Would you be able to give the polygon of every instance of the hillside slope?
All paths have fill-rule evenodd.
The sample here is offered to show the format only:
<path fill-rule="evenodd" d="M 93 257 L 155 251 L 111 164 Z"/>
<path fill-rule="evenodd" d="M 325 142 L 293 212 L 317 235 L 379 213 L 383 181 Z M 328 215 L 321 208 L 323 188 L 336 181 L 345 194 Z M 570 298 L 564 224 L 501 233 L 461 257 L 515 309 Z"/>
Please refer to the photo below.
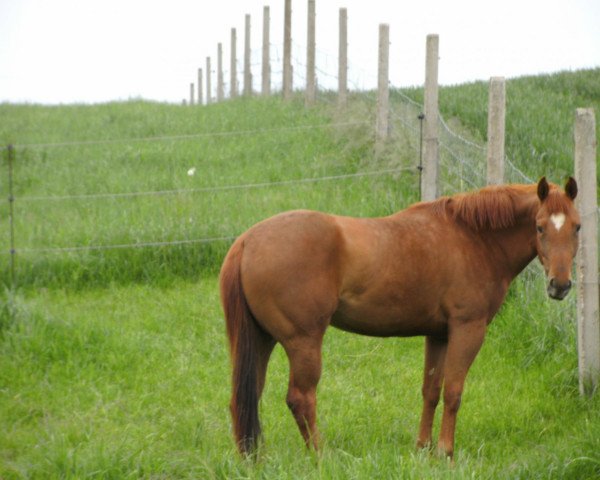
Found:
<path fill-rule="evenodd" d="M 288 104 L 278 97 L 241 99 L 200 107 L 189 107 L 137 101 L 83 106 L 0 105 L 0 144 L 15 143 L 14 186 L 18 285 L 105 285 L 115 281 L 167 282 L 174 277 L 195 278 L 202 272 L 215 272 L 231 239 L 257 221 L 283 210 L 305 208 L 358 216 L 386 215 L 418 200 L 419 127 L 417 117 L 420 108 L 405 99 L 422 100 L 421 88 L 392 92 L 391 140 L 383 152 L 374 156 L 373 133 L 376 99 L 372 92 L 353 94 L 348 109 L 341 114 L 326 100 L 314 109 L 305 109 L 301 98 Z M 545 174 L 557 183 L 572 173 L 573 119 L 576 107 L 591 106 L 600 112 L 600 69 L 507 80 L 506 152 L 523 175 L 534 180 Z M 440 88 L 440 109 L 447 122 L 471 143 L 449 134 L 442 141 L 442 190 L 445 194 L 482 186 L 485 179 L 485 139 L 487 124 L 487 82 Z M 0 225 L 7 234 L 0 238 L 2 257 L 0 280 L 9 283 L 9 247 L 8 202 L 0 203 Z M 6 149 L 0 173 L 1 189 L 8 192 Z"/>
<path fill-rule="evenodd" d="M 85 106 L 0 105 L 0 142 L 15 144 L 14 179 L 17 278 L 19 285 L 103 285 L 112 282 L 146 281 L 167 282 L 173 277 L 195 278 L 204 271 L 216 271 L 231 239 L 258 221 L 286 209 L 309 208 L 341 214 L 369 216 L 386 215 L 412 202 L 413 186 L 389 171 L 390 166 L 366 161 L 372 153 L 372 144 L 362 119 L 342 119 L 333 124 L 324 108 L 305 109 L 301 101 L 286 103 L 275 97 L 244 99 L 201 107 L 190 107 L 138 102 Z M 1 280 L 8 282 L 9 223 L 7 202 L 0 203 L 1 227 L 7 234 L 0 239 L 2 258 Z M 6 149 L 0 175 L 1 189 L 8 191 Z M 360 136 L 364 141 L 350 144 L 348 138 Z"/>
<path fill-rule="evenodd" d="M 506 79 L 506 154 L 520 170 L 530 177 L 536 179 L 545 174 L 558 182 L 568 175 L 573 175 L 573 131 L 575 108 L 595 108 L 596 116 L 600 115 L 600 68 L 570 72 L 561 72 L 553 74 Z M 439 97 L 441 114 L 448 118 L 456 117 L 477 138 L 483 143 L 487 135 L 488 82 L 475 82 L 462 85 L 441 87 Z M 411 89 L 405 92 L 418 102 L 422 102 L 422 90 Z M 600 122 L 597 121 L 597 130 L 600 134 Z"/>

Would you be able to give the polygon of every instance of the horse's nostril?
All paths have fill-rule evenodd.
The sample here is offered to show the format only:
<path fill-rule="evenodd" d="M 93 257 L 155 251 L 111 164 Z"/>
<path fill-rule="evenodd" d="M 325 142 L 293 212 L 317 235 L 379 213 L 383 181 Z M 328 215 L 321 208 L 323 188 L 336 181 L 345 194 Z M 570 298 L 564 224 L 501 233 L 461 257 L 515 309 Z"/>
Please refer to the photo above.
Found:
<path fill-rule="evenodd" d="M 557 282 L 553 279 L 552 282 L 551 282 L 554 287 L 559 288 L 563 290 L 568 290 L 571 288 L 572 284 L 571 280 L 568 280 L 563 284 L 562 285 Z"/>
<path fill-rule="evenodd" d="M 558 291 L 562 291 L 564 292 L 570 290 L 572 284 L 571 280 L 568 280 L 563 284 L 562 285 L 557 282 L 555 278 L 551 278 L 549 282 L 549 287 Z"/>

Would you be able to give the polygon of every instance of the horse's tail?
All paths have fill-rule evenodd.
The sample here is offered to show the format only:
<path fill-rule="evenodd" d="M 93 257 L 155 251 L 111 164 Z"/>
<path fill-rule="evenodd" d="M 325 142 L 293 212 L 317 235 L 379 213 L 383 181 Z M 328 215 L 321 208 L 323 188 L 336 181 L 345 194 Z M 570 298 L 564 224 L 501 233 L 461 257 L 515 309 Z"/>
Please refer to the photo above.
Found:
<path fill-rule="evenodd" d="M 242 287 L 240 269 L 243 250 L 243 242 L 238 240 L 231 248 L 224 261 L 220 275 L 220 290 L 230 348 L 230 352 L 232 363 L 232 394 L 230 406 L 235 437 L 239 451 L 243 454 L 251 453 L 255 448 L 261 433 L 258 411 L 259 392 L 258 387 L 258 340 L 261 332 L 248 306 Z"/>

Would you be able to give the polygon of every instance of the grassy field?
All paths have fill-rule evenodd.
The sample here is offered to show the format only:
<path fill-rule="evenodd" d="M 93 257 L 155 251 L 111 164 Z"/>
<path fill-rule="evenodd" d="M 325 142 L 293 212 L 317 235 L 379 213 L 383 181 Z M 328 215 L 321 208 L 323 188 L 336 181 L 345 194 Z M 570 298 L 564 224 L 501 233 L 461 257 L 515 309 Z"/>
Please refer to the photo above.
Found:
<path fill-rule="evenodd" d="M 354 98 L 348 114 L 341 118 L 326 105 L 306 111 L 301 101 L 283 105 L 277 98 L 242 100 L 197 108 L 138 102 L 89 106 L 0 105 L 0 143 L 16 143 L 15 182 L 17 289 L 9 289 L 9 255 L 1 256 L 2 303 L 0 313 L 0 479 L 25 478 L 597 478 L 600 474 L 600 399 L 583 399 L 578 395 L 574 295 L 562 303 L 548 301 L 537 269 L 514 284 L 468 377 L 458 424 L 456 467 L 414 449 L 420 411 L 423 339 L 373 339 L 331 330 L 325 339 L 323 376 L 319 386 L 319 421 L 325 444 L 319 455 L 306 451 L 284 400 L 287 387 L 287 361 L 280 347 L 274 351 L 261 408 L 265 442 L 258 462 L 243 461 L 235 454 L 229 419 L 229 361 L 215 275 L 230 241 L 104 250 L 38 251 L 42 249 L 188 240 L 235 235 L 260 219 L 287 208 L 312 208 L 343 214 L 369 216 L 388 214 L 413 202 L 419 193 L 414 169 L 384 175 L 227 190 L 206 189 L 415 167 L 418 156 L 413 136 L 398 131 L 382 156 L 374 157 L 371 129 L 360 125 L 308 128 L 331 123 L 371 120 L 375 109 L 369 95 Z M 533 179 L 545 173 L 557 182 L 571 172 L 573 109 L 580 106 L 600 107 L 599 70 L 511 80 L 508 84 L 507 149 L 515 164 Z M 469 140 L 485 139 L 487 92 L 483 83 L 444 88 L 440 94 L 442 112 Z M 7 205 L 0 205 L 1 231 L 8 232 Z M 0 171 L 1 190 L 6 193 L 6 161 Z M 113 196 L 133 192 L 163 192 L 151 195 Z M 394 97 L 399 116 L 407 109 Z M 8 251 L 8 235 L 0 243 L 2 252 Z M 232 131 L 255 132 L 242 135 L 222 135 Z M 418 100 L 419 90 L 403 92 Z M 93 194 L 98 197 L 55 198 Z M 78 145 L 49 146 L 58 142 Z"/>
<path fill-rule="evenodd" d="M 228 244 L 222 242 L 161 249 L 148 249 L 46 253 L 28 253 L 28 249 L 115 245 L 235 236 L 261 219 L 286 209 L 310 208 L 355 215 L 385 215 L 417 198 L 414 178 L 388 175 L 268 187 L 217 190 L 224 187 L 342 175 L 390 168 L 368 160 L 369 138 L 348 147 L 346 137 L 365 137 L 362 126 L 350 126 L 333 129 L 326 126 L 330 121 L 323 111 L 306 111 L 300 104 L 284 105 L 276 98 L 264 100 L 241 100 L 198 109 L 138 102 L 94 106 L 48 107 L 0 106 L 0 140 L 17 144 L 15 156 L 15 236 L 19 259 L 19 285 L 101 286 L 112 282 L 153 281 L 164 283 L 174 277 L 194 278 L 202 270 L 216 271 Z M 9 235 L 0 238 L 0 250 L 7 252 Z M 101 142 L 142 137 L 151 141 Z M 47 146 L 48 142 L 77 142 L 68 146 Z M 2 187 L 6 190 L 6 163 L 1 174 Z M 2 218 L 7 219 L 6 203 L 0 205 Z M 5 262 L 0 277 L 6 281 L 8 273 Z M 228 132 L 250 132 L 249 134 L 223 135 Z M 118 195 L 139 192 L 147 194 L 132 196 Z M 97 195 L 81 198 L 77 195 Z"/>

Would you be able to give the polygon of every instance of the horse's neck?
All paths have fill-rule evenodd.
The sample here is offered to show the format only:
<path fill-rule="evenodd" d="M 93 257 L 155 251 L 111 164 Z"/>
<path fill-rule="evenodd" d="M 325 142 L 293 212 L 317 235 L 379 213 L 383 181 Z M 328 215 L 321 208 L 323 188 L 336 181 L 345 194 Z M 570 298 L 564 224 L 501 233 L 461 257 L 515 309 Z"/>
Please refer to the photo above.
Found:
<path fill-rule="evenodd" d="M 535 218 L 535 214 L 537 207 L 537 198 L 533 195 L 525 195 L 517 203 L 515 211 L 515 222 L 513 226 L 496 232 L 490 232 L 494 237 L 497 244 L 500 247 L 496 253 L 501 257 L 497 260 L 500 264 L 504 263 L 504 268 L 509 281 L 518 275 L 536 256 L 536 249 L 535 245 L 536 239 Z"/>

